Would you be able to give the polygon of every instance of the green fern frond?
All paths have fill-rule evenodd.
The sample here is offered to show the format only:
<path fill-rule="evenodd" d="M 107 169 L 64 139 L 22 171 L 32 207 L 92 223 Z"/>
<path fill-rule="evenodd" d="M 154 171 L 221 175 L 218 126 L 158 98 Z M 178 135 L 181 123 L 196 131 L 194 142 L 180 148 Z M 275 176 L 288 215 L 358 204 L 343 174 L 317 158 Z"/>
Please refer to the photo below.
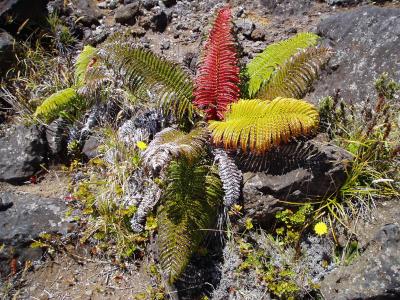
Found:
<path fill-rule="evenodd" d="M 175 116 L 181 125 L 186 125 L 187 121 L 193 122 L 194 114 L 194 108 L 192 103 L 193 93 L 193 82 L 189 74 L 178 65 L 160 57 L 146 49 L 131 47 L 125 44 L 120 45 L 114 42 L 109 48 L 107 60 L 109 65 L 123 74 L 124 80 L 134 95 L 139 90 L 144 87 L 148 90 L 158 95 L 160 102 L 167 113 Z"/>
<path fill-rule="evenodd" d="M 231 105 L 230 110 L 226 115 L 224 121 L 211 121 L 209 127 L 212 133 L 214 143 L 219 144 L 223 144 L 225 148 L 237 149 L 239 147 L 245 152 L 249 151 L 259 153 L 264 153 L 274 147 L 287 142 L 292 138 L 310 134 L 317 127 L 319 120 L 318 112 L 312 104 L 299 100 L 287 98 L 277 98 L 271 101 L 263 101 L 258 99 L 250 100 L 242 100 L 237 103 Z"/>
<path fill-rule="evenodd" d="M 79 97 L 76 92 L 74 88 L 68 88 L 53 94 L 46 99 L 44 101 L 41 105 L 37 107 L 34 116 L 44 120 L 48 123 L 59 117 L 60 113 L 64 111 L 75 113 L 83 110 L 84 104 Z"/>
<path fill-rule="evenodd" d="M 315 34 L 311 33 L 300 33 L 289 39 L 271 45 L 249 62 L 247 66 L 247 75 L 249 76 L 248 91 L 250 97 L 252 97 L 256 94 L 263 83 L 269 80 L 276 68 L 281 65 L 294 54 L 298 52 L 299 49 L 303 49 L 311 46 L 315 46 L 319 37 Z"/>
<path fill-rule="evenodd" d="M 157 242 L 160 255 L 160 261 L 163 269 L 172 284 L 179 277 L 186 267 L 193 252 L 200 244 L 208 230 L 213 228 L 216 220 L 217 210 L 220 204 L 223 195 L 222 184 L 214 167 L 209 167 L 206 161 L 199 159 L 195 161 L 190 161 L 184 158 L 172 162 L 169 167 L 167 176 L 168 182 L 163 199 L 165 203 L 158 209 L 159 230 L 159 234 Z"/>
<path fill-rule="evenodd" d="M 89 64 L 92 62 L 96 55 L 98 50 L 95 48 L 91 46 L 87 45 L 78 56 L 75 63 L 75 76 L 77 84 L 78 85 L 82 85 L 85 81 L 85 75 L 87 71 Z"/>
<path fill-rule="evenodd" d="M 184 157 L 190 161 L 193 161 L 203 154 L 207 145 L 209 138 L 209 134 L 206 128 L 202 127 L 197 127 L 188 133 L 172 128 L 167 128 L 156 134 L 154 138 L 146 150 L 143 154 L 142 159 L 143 164 L 147 170 L 151 170 L 153 172 L 159 172 L 172 160 L 180 157 Z"/>
<path fill-rule="evenodd" d="M 297 98 L 302 98 L 308 90 L 313 82 L 318 76 L 318 74 L 322 66 L 326 64 L 331 55 L 331 50 L 327 48 L 308 48 L 296 54 L 276 69 L 269 80 L 260 90 L 257 94 L 257 98 L 262 99 L 271 100 L 278 97 Z"/>

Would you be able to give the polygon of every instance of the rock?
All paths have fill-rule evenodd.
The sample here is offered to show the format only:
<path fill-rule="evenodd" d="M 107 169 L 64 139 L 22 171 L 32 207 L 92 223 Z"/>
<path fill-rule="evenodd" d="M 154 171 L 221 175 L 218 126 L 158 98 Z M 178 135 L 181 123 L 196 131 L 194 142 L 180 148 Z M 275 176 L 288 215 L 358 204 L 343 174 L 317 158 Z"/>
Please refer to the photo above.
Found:
<path fill-rule="evenodd" d="M 252 33 L 255 28 L 255 25 L 251 20 L 247 19 L 241 19 L 235 22 L 235 23 L 240 33 L 241 32 L 244 36 L 249 37 L 250 37 Z"/>
<path fill-rule="evenodd" d="M 374 87 L 374 82 L 377 77 L 384 72 L 388 72 L 389 76 L 400 82 L 400 53 L 398 49 L 400 42 L 400 8 L 384 8 L 368 6 L 340 13 L 323 20 L 318 26 L 317 32 L 325 39 L 325 43 L 330 43 L 336 52 L 330 61 L 327 72 L 323 73 L 322 79 L 316 82 L 314 92 L 307 97 L 314 103 L 321 98 L 335 93 L 335 90 L 340 89 L 341 95 L 345 101 L 357 102 L 376 98 L 376 93 Z"/>
<path fill-rule="evenodd" d="M 265 31 L 259 28 L 255 28 L 251 34 L 251 36 L 250 36 L 252 40 L 257 41 L 264 41 L 265 39 L 266 34 Z"/>
<path fill-rule="evenodd" d="M 1 52 L 0 59 L 0 75 L 5 74 L 11 66 L 12 64 L 15 60 L 14 49 L 14 45 L 15 41 L 13 37 L 5 31 L 0 28 L 0 54 Z"/>
<path fill-rule="evenodd" d="M 61 158 L 65 159 L 67 153 L 68 133 L 68 124 L 64 119 L 59 118 L 54 121 L 47 126 L 46 131 L 46 139 L 51 153 L 54 158 Z"/>
<path fill-rule="evenodd" d="M 93 135 L 94 136 L 91 136 L 86 140 L 82 150 L 82 153 L 89 159 L 91 159 L 99 155 L 98 148 L 100 145 L 100 141 L 98 137 Z"/>
<path fill-rule="evenodd" d="M 177 4 L 177 1 L 175 0 L 162 0 L 163 4 L 167 7 L 171 7 Z"/>
<path fill-rule="evenodd" d="M 18 268 L 24 265 L 24 262 L 28 260 L 34 261 L 40 259 L 42 255 L 42 249 L 30 249 L 30 245 L 33 240 L 39 240 L 41 233 L 53 233 L 65 235 L 72 229 L 72 224 L 68 221 L 64 219 L 67 208 L 64 202 L 59 199 L 51 198 L 44 198 L 30 194 L 19 194 L 8 192 L 0 192 L 0 206 L 5 203 L 9 203 L 7 209 L 0 209 L 0 245 L 4 245 L 3 251 L 0 251 L 0 277 L 7 276 L 10 272 L 10 262 L 13 258 L 17 259 L 17 264 Z"/>
<path fill-rule="evenodd" d="M 272 167 L 265 168 L 268 171 L 256 172 L 248 172 L 244 173 L 243 178 L 244 185 L 243 190 L 243 199 L 246 216 L 255 220 L 260 224 L 266 224 L 277 211 L 283 209 L 283 203 L 278 203 L 277 199 L 292 202 L 303 202 L 309 199 L 313 199 L 318 198 L 335 193 L 343 184 L 347 177 L 347 170 L 352 159 L 351 155 L 346 151 L 338 147 L 322 141 L 318 137 L 305 143 L 303 149 L 313 149 L 308 153 L 299 153 L 304 150 L 296 150 L 300 155 L 293 150 L 292 156 L 296 158 L 291 163 L 286 156 L 290 157 L 292 150 L 283 150 L 277 152 L 277 155 L 266 159 L 274 162 L 277 168 L 286 172 L 277 176 Z M 279 161 L 279 155 L 284 162 L 282 165 Z M 239 167 L 243 169 L 241 162 L 237 162 Z M 286 169 L 286 165 L 294 165 Z M 283 152 L 287 151 L 289 154 Z"/>
<path fill-rule="evenodd" d="M 136 17 L 140 15 L 141 11 L 140 10 L 140 6 L 138 2 L 134 2 L 126 5 L 120 6 L 115 12 L 114 18 L 117 23 L 132 25 L 136 24 Z"/>
<path fill-rule="evenodd" d="M 151 19 L 151 28 L 153 31 L 160 32 L 164 32 L 168 24 L 168 17 L 166 13 L 158 7 L 156 7 L 152 10 L 154 10 L 154 14 L 152 18 Z"/>
<path fill-rule="evenodd" d="M 326 0 L 325 2 L 332 6 L 335 5 L 340 5 L 344 6 L 357 4 L 363 2 L 363 0 Z"/>
<path fill-rule="evenodd" d="M 397 216 L 397 222 L 384 225 L 376 234 L 360 257 L 353 261 L 350 266 L 341 266 L 325 277 L 321 284 L 321 291 L 323 295 L 329 299 L 399 299 L 400 295 L 400 227 L 398 221 L 400 218 L 399 203 L 396 202 Z"/>
<path fill-rule="evenodd" d="M 66 2 L 63 0 L 52 0 L 54 1 L 50 1 L 47 6 L 49 13 L 55 13 L 60 16 L 69 16 L 73 11 L 70 6 L 66 5 Z"/>
<path fill-rule="evenodd" d="M 36 0 L 33 6 L 31 0 L 2 0 L 0 3 L 0 27 L 7 30 L 10 34 L 15 35 L 20 29 L 22 24 L 28 20 L 28 21 L 24 26 L 23 31 L 29 34 L 38 27 L 41 27 L 45 24 L 48 13 L 46 6 L 49 0 Z M 10 18 L 14 21 L 9 22 Z"/>
<path fill-rule="evenodd" d="M 74 12 L 77 17 L 79 18 L 79 22 L 83 24 L 85 26 L 89 27 L 94 24 L 99 24 L 98 18 L 99 20 L 103 15 L 102 13 L 97 6 L 96 2 L 93 0 L 73 0 L 73 3 L 75 8 Z"/>
<path fill-rule="evenodd" d="M 296 0 L 260 0 L 261 5 L 262 5 L 267 9 L 268 13 L 275 14 L 285 14 L 294 15 L 294 14 L 298 15 L 302 14 L 310 9 L 311 6 L 313 1 L 311 0 L 304 0 L 300 1 Z"/>
<path fill-rule="evenodd" d="M 28 179 L 40 169 L 40 164 L 44 163 L 47 153 L 47 145 L 44 136 L 44 131 L 42 127 L 38 126 L 24 127 L 23 125 L 9 129 L 4 137 L 0 138 L 0 181 L 7 181 L 13 183 L 20 183 Z"/>
<path fill-rule="evenodd" d="M 163 50 L 168 50 L 170 48 L 170 44 L 171 44 L 169 40 L 166 40 L 162 41 L 162 42 L 160 46 L 160 49 Z"/>
<path fill-rule="evenodd" d="M 150 10 L 154 7 L 157 6 L 158 2 L 158 0 L 144 0 L 143 2 L 142 0 L 143 7 L 148 10 Z"/>

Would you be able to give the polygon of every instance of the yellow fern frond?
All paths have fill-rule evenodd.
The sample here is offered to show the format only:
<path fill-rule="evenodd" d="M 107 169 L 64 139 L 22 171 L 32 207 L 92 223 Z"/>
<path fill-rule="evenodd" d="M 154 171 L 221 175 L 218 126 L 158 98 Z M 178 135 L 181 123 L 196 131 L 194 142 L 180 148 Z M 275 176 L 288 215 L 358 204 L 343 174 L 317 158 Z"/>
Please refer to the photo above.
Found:
<path fill-rule="evenodd" d="M 299 52 L 288 60 L 276 70 L 269 80 L 260 90 L 257 94 L 257 98 L 262 99 L 271 100 L 279 97 L 298 98 L 302 98 L 308 90 L 313 81 L 318 77 L 318 74 L 321 67 L 326 64 L 330 57 L 332 52 L 329 48 L 309 48 Z"/>
<path fill-rule="evenodd" d="M 257 99 L 251 100 L 242 100 L 237 103 L 231 105 L 230 110 L 226 115 L 224 121 L 211 121 L 209 127 L 212 133 L 214 143 L 219 144 L 223 144 L 225 148 L 235 149 L 239 147 L 245 152 L 249 151 L 259 153 L 263 153 L 282 143 L 286 143 L 292 138 L 310 134 L 315 129 L 319 122 L 318 112 L 313 105 L 305 101 L 288 98 L 277 98 L 271 101 L 265 101 Z"/>
<path fill-rule="evenodd" d="M 251 98 L 256 94 L 263 83 L 269 80 L 269 79 L 277 67 L 282 64 L 293 55 L 298 52 L 299 49 L 303 49 L 311 46 L 315 46 L 319 37 L 315 34 L 311 33 L 300 33 L 289 39 L 271 45 L 249 62 L 247 66 L 247 75 L 249 76 L 248 91 Z"/>

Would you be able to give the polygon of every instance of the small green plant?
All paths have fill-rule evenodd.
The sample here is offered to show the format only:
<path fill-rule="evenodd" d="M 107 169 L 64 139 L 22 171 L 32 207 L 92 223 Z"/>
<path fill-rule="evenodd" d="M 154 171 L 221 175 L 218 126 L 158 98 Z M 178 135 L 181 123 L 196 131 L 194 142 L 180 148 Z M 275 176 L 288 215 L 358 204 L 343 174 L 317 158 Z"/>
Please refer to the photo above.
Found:
<path fill-rule="evenodd" d="M 275 217 L 278 223 L 276 230 L 275 230 L 277 234 L 279 239 L 281 239 L 283 244 L 288 245 L 295 245 L 299 242 L 302 233 L 308 222 L 313 211 L 313 208 L 311 204 L 306 204 L 301 206 L 297 211 L 286 209 L 282 211 L 276 213 Z"/>

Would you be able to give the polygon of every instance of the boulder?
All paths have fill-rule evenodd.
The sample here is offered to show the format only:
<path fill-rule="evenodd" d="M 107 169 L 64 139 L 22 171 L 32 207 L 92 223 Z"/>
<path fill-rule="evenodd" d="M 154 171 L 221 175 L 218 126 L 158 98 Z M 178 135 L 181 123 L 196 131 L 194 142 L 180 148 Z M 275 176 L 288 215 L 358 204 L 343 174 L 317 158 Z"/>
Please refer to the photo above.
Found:
<path fill-rule="evenodd" d="M 15 61 L 14 49 L 14 45 L 15 41 L 13 37 L 5 31 L 0 28 L 0 75 L 5 74 L 11 66 L 14 61 Z"/>
<path fill-rule="evenodd" d="M 0 244 L 4 247 L 0 254 L 0 277 L 7 276 L 10 272 L 10 263 L 12 259 L 17 259 L 17 268 L 23 266 L 26 260 L 38 260 L 42 255 L 42 250 L 29 248 L 33 240 L 39 240 L 42 233 L 49 233 L 65 235 L 73 229 L 72 224 L 67 220 L 65 220 L 65 215 L 67 208 L 64 202 L 59 199 L 51 198 L 45 198 L 30 194 L 19 194 L 8 192 L 0 192 Z"/>
<path fill-rule="evenodd" d="M 21 30 L 21 25 L 24 24 L 24 30 L 31 29 L 37 29 L 37 27 L 44 24 L 46 20 L 48 14 L 47 7 L 48 0 L 35 0 L 34 5 L 32 5 L 32 0 L 2 0 L 0 3 L 0 27 L 6 29 L 10 33 L 14 35 Z M 28 21 L 25 25 L 24 23 L 28 20 Z M 11 23 L 10 20 L 14 20 Z"/>
<path fill-rule="evenodd" d="M 58 158 L 65 159 L 67 154 L 68 134 L 68 122 L 61 118 L 54 121 L 47 126 L 46 131 L 46 138 L 49 148 L 50 153 L 53 158 Z"/>
<path fill-rule="evenodd" d="M 20 183 L 28 179 L 40 169 L 40 164 L 44 163 L 47 153 L 47 144 L 44 135 L 43 127 L 39 126 L 23 127 L 25 126 L 17 126 L 6 131 L 5 136 L 0 138 L 0 181 L 7 181 L 13 183 Z"/>
<path fill-rule="evenodd" d="M 244 172 L 243 177 L 244 186 L 243 189 L 243 203 L 246 214 L 246 218 L 251 218 L 259 224 L 266 224 L 276 212 L 283 209 L 283 204 L 278 200 L 300 203 L 309 200 L 316 199 L 333 194 L 342 186 L 347 177 L 347 171 L 351 163 L 352 157 L 348 152 L 341 148 L 320 140 L 320 136 L 314 139 L 306 142 L 302 148 L 307 149 L 313 149 L 307 154 L 302 153 L 299 155 L 293 151 L 292 156 L 296 158 L 291 163 L 289 160 L 292 150 L 286 153 L 284 148 L 268 159 L 274 167 L 267 165 L 265 170 L 256 172 Z M 274 172 L 275 165 L 284 172 L 281 174 Z M 243 169 L 243 164 L 239 161 L 238 165 Z M 248 166 L 245 171 L 249 170 Z"/>
<path fill-rule="evenodd" d="M 398 50 L 400 42 L 400 8 L 385 8 L 370 6 L 366 6 L 361 8 L 339 13 L 322 20 L 317 28 L 317 33 L 323 37 L 325 43 L 333 47 L 335 53 L 330 61 L 326 72 L 322 73 L 322 79 L 316 82 L 314 92 L 309 95 L 308 99 L 315 103 L 320 99 L 328 95 L 333 95 L 338 88 L 345 101 L 355 103 L 363 100 L 376 98 L 376 93 L 374 87 L 374 81 L 385 71 L 396 81 L 400 81 L 400 51 Z"/>
<path fill-rule="evenodd" d="M 140 2 L 134 2 L 129 4 L 120 6 L 115 12 L 114 18 L 117 23 L 132 25 L 134 25 L 136 22 L 137 17 L 141 14 L 140 6 Z"/>
<path fill-rule="evenodd" d="M 350 266 L 342 266 L 327 275 L 321 284 L 321 291 L 326 299 L 399 299 L 400 295 L 400 227 L 398 222 L 382 226 L 360 257 L 353 261 Z M 400 213 L 397 207 L 398 217 L 398 221 L 400 218 Z"/>
<path fill-rule="evenodd" d="M 75 9 L 74 14 L 79 18 L 79 22 L 83 24 L 85 26 L 90 26 L 94 24 L 99 24 L 99 20 L 103 15 L 103 14 L 97 6 L 97 5 L 96 1 L 92 0 L 73 0 L 73 4 Z"/>

